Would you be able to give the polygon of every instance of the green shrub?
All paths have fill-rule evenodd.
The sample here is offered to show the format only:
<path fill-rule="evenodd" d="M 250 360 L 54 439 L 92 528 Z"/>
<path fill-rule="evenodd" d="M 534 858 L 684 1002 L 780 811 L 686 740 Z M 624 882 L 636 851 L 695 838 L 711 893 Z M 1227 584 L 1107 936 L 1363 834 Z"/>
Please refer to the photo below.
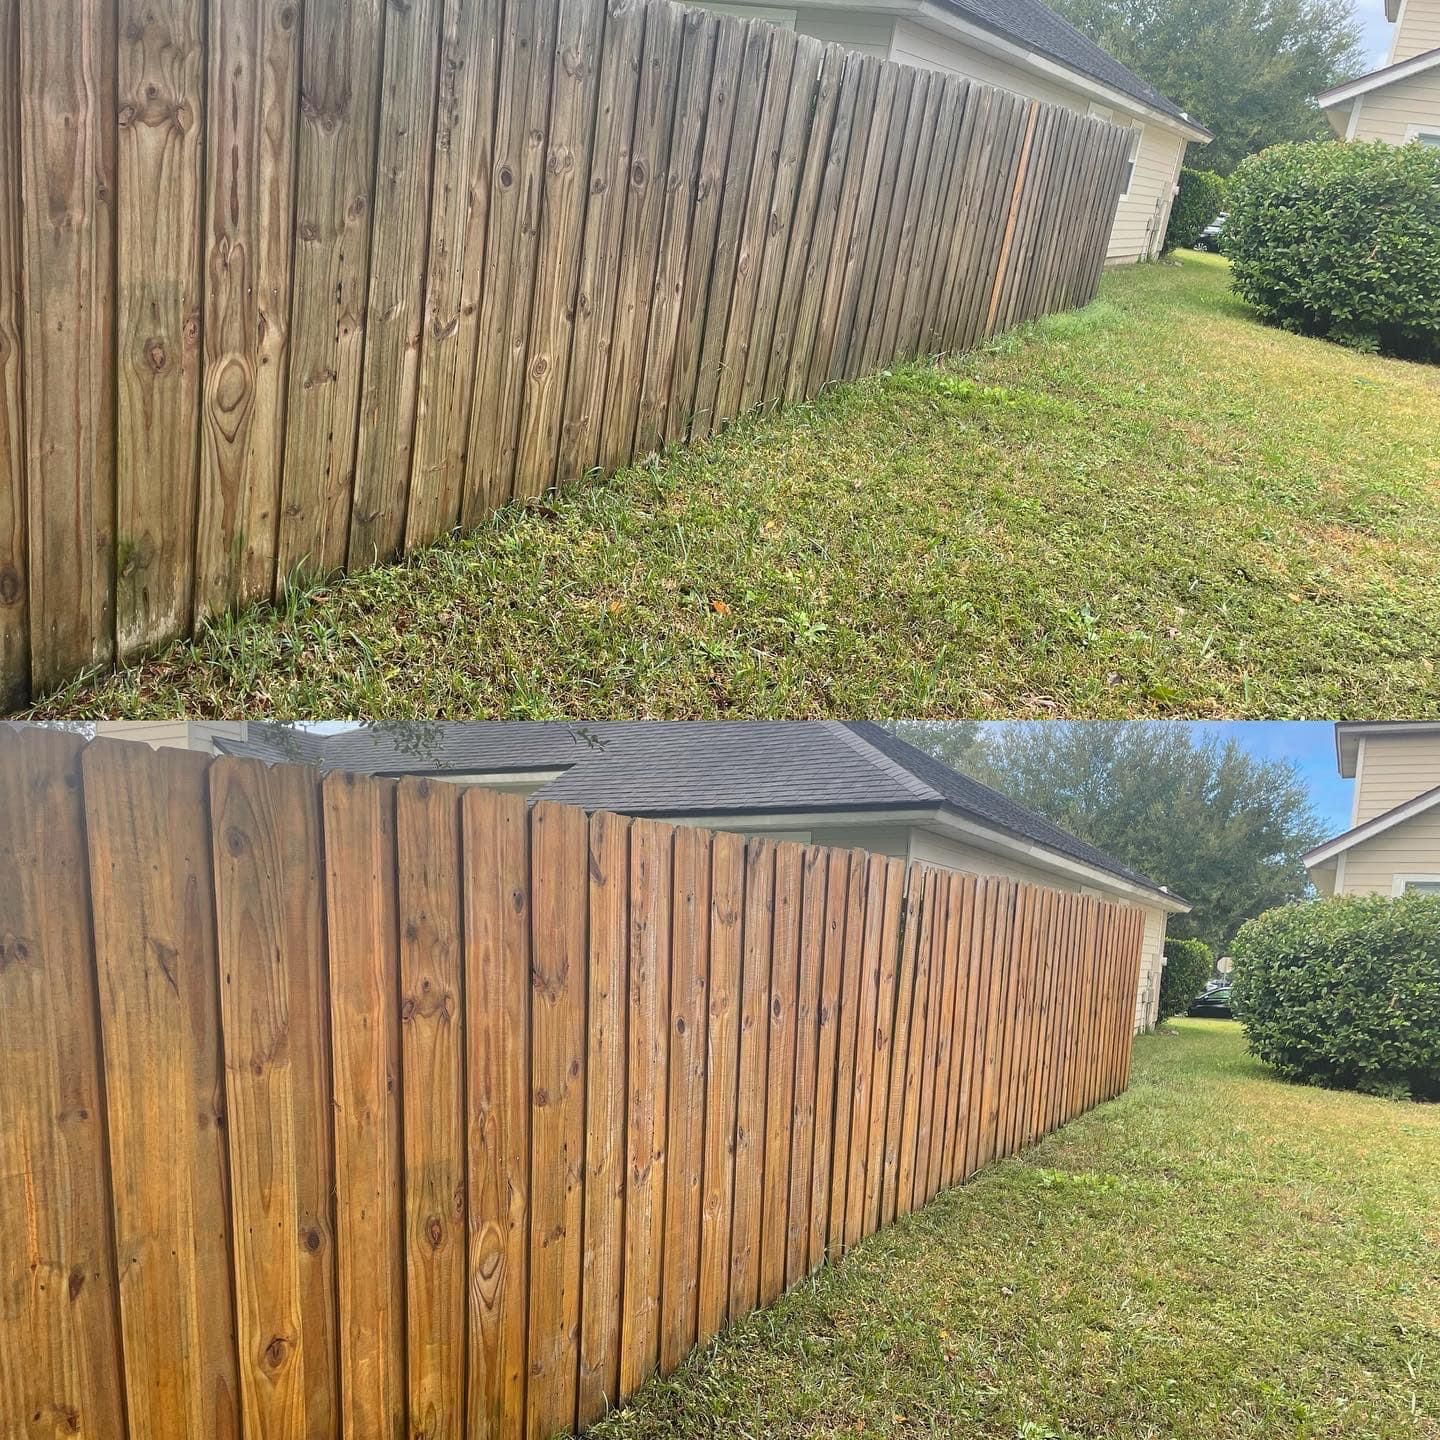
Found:
<path fill-rule="evenodd" d="M 1225 253 L 1231 258 L 1235 288 L 1267 319 L 1285 329 L 1408 359 L 1440 362 L 1440 150 L 1421 145 L 1324 143 L 1275 146 L 1243 161 L 1231 179 Z"/>
<path fill-rule="evenodd" d="M 1172 207 L 1163 247 L 1166 253 L 1176 248 L 1194 248 L 1203 230 L 1226 208 L 1227 184 L 1224 177 L 1205 171 L 1182 167 L 1177 195 Z"/>
<path fill-rule="evenodd" d="M 1321 900 L 1272 910 L 1243 925 L 1235 940 L 1234 1008 L 1246 1024 L 1250 1051 L 1288 1078 L 1330 1087 L 1440 1100 L 1440 896 L 1409 895 L 1398 898 L 1370 897 Z"/>
<path fill-rule="evenodd" d="M 1212 949 L 1203 941 L 1198 939 L 1167 939 L 1164 949 L 1165 963 L 1162 972 L 1157 1019 L 1162 1022 L 1184 1012 L 1201 991 L 1213 972 L 1214 960 Z"/>

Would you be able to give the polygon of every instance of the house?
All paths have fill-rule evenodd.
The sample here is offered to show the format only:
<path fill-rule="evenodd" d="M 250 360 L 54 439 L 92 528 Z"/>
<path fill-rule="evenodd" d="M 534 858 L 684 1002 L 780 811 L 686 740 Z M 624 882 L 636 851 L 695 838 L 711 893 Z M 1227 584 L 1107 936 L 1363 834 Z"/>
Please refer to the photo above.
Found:
<path fill-rule="evenodd" d="M 829 722 L 413 723 L 324 734 L 259 723 L 214 725 L 102 723 L 99 734 L 259 759 L 385 776 L 422 775 L 600 810 L 816 844 L 857 848 L 961 871 L 996 874 L 1141 907 L 1145 912 L 1144 949 L 1135 1020 L 1137 1030 L 1155 1023 L 1167 917 L 1190 907 L 1161 885 L 901 740 L 876 724 Z"/>
<path fill-rule="evenodd" d="M 1339 772 L 1355 781 L 1351 828 L 1307 853 L 1303 862 L 1321 895 L 1399 895 L 1414 891 L 1440 893 L 1440 722 L 1349 722 L 1336 725 L 1335 738 Z"/>
<path fill-rule="evenodd" d="M 1379 70 L 1334 87 L 1316 98 L 1336 134 L 1349 141 L 1383 141 L 1397 145 L 1413 142 L 1440 147 L 1440 0 L 1385 0 L 1385 14 L 1395 29 L 1387 64 Z"/>
<path fill-rule="evenodd" d="M 1132 129 L 1131 148 L 1106 257 L 1110 264 L 1131 263 L 1159 255 L 1188 143 L 1212 140 L 1212 133 L 1038 0 L 806 0 L 785 5 L 700 1 L 704 8 L 763 20 L 871 55 L 913 66 L 944 71 L 1099 117 Z"/>

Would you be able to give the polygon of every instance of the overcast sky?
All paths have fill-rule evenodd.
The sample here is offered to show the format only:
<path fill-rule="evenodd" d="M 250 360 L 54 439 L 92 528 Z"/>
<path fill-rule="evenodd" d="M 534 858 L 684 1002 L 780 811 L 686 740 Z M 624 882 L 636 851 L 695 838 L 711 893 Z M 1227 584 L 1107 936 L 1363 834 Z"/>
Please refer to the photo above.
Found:
<path fill-rule="evenodd" d="M 1379 68 L 1385 64 L 1393 35 L 1393 28 L 1384 16 L 1384 0 L 1356 0 L 1356 13 L 1362 24 L 1371 68 Z"/>

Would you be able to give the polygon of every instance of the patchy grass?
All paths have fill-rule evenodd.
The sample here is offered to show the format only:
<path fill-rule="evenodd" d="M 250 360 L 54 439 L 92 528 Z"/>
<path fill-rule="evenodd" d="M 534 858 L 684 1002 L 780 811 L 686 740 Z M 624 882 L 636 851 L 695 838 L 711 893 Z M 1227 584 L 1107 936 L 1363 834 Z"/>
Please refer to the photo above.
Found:
<path fill-rule="evenodd" d="M 1440 714 L 1440 369 L 1369 357 L 1260 326 L 1230 293 L 1223 260 L 1188 254 L 1180 262 L 1111 273 L 1086 311 L 1050 318 L 940 368 L 918 365 L 829 391 L 809 406 L 746 420 L 715 441 L 497 518 L 482 531 L 231 622 L 119 676 L 72 686 L 39 709 L 44 716 L 474 716 L 1133 715 L 1394 717 Z"/>
<path fill-rule="evenodd" d="M 1440 1109 L 1284 1085 L 1245 1055 L 1239 1026 L 1221 1021 L 1179 1021 L 1173 1032 L 1139 1040 L 1130 1091 L 861 1246 L 774 1306 L 737 1324 L 593 1431 L 604 1440 L 685 1440 L 689 1437 L 951 1436 L 1036 1440 L 1167 1437 L 1171 1440 L 1433 1437 L 1440 1433 Z"/>

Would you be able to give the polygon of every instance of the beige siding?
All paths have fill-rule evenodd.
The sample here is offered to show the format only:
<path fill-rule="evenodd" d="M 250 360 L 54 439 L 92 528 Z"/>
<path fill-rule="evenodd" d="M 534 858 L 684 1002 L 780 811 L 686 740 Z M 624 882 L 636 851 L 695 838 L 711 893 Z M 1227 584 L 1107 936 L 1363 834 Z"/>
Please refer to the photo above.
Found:
<path fill-rule="evenodd" d="M 1397 63 L 1440 47 L 1440 0 L 1403 0 L 1397 23 L 1395 39 L 1389 63 Z"/>
<path fill-rule="evenodd" d="M 1440 805 L 1388 830 L 1375 838 L 1356 845 L 1344 853 L 1340 861 L 1337 893 L 1347 895 L 1394 894 L 1396 875 L 1440 877 Z"/>
<path fill-rule="evenodd" d="M 244 739 L 245 722 L 197 722 L 175 721 L 166 722 L 112 721 L 97 723 L 95 729 L 97 738 L 101 737 L 147 743 L 153 748 L 177 748 L 214 753 L 213 738 Z"/>
<path fill-rule="evenodd" d="M 1362 824 L 1431 789 L 1440 786 L 1440 734 L 1400 735 L 1369 734 L 1360 736 L 1357 766 L 1355 824 Z"/>
<path fill-rule="evenodd" d="M 1356 99 L 1360 112 L 1353 139 L 1359 140 L 1380 140 L 1397 145 L 1407 143 L 1415 126 L 1440 132 L 1440 65 L 1427 71 L 1372 91 Z"/>

